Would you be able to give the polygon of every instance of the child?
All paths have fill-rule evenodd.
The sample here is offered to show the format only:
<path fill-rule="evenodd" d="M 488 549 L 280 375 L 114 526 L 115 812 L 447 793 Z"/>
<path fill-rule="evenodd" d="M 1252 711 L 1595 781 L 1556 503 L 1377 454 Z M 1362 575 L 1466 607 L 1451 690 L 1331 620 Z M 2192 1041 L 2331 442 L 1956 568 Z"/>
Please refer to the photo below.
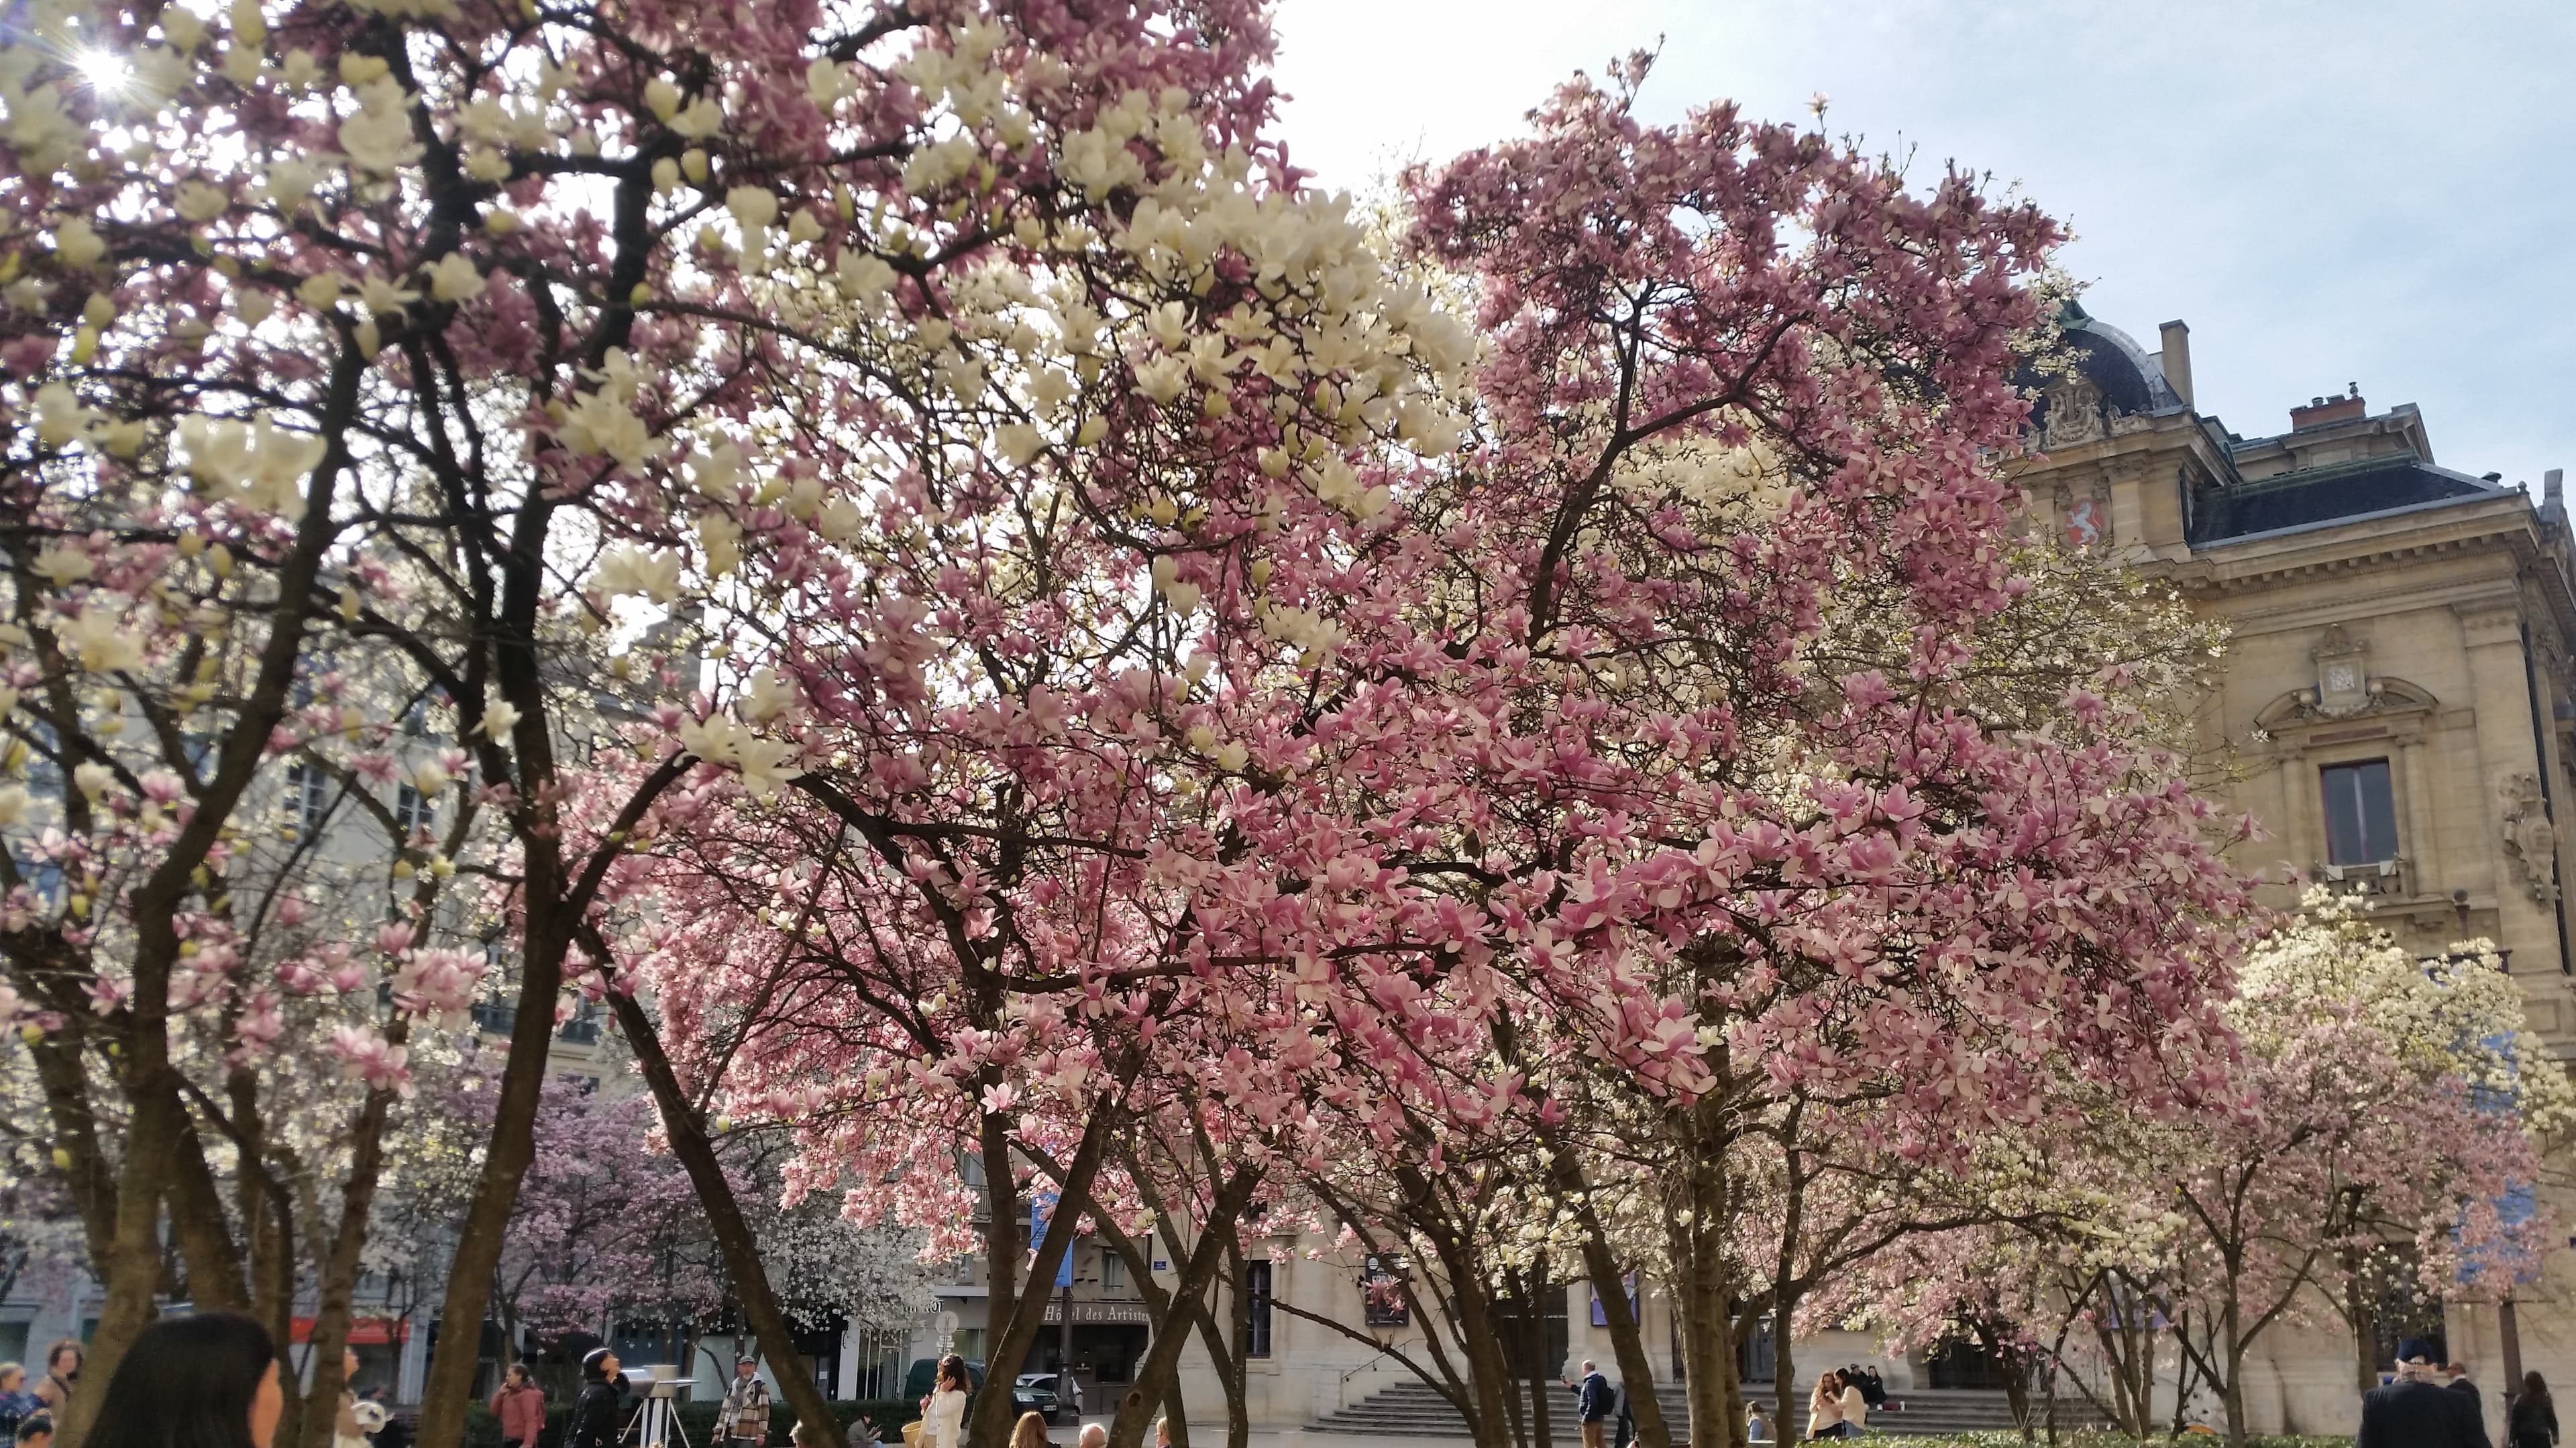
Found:
<path fill-rule="evenodd" d="M 54 1434 L 54 1424 L 49 1414 L 39 1412 L 28 1415 L 20 1421 L 17 1427 L 15 1441 L 17 1448 L 51 1448 Z"/>

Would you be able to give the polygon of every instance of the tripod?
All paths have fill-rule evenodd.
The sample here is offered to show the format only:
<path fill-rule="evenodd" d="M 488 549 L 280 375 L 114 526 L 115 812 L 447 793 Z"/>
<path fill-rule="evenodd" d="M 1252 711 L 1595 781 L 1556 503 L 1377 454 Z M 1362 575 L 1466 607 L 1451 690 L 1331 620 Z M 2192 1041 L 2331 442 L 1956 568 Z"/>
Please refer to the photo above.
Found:
<path fill-rule="evenodd" d="M 657 1379 L 644 1384 L 644 1394 L 639 1410 L 629 1424 L 620 1442 L 635 1442 L 638 1448 L 675 1448 L 691 1448 L 684 1428 L 675 1411 L 677 1390 L 688 1385 L 687 1379 Z"/>

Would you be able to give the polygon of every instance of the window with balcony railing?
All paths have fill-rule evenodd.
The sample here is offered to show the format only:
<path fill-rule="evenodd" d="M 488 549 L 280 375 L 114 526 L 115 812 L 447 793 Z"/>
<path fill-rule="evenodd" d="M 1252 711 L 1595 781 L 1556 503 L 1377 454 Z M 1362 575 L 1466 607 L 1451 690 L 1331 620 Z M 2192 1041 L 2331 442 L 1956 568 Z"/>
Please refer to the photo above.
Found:
<path fill-rule="evenodd" d="M 2327 863 L 2343 867 L 2380 864 L 2398 858 L 2399 852 L 2389 762 L 2382 759 L 2323 767 L 2321 775 L 2327 833 Z"/>

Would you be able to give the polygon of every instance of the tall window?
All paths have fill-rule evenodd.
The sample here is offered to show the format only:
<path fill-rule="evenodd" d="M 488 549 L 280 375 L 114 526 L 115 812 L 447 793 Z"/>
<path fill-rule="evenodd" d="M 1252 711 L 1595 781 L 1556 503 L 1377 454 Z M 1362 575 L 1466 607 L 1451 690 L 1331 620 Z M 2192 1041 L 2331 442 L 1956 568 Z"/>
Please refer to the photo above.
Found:
<path fill-rule="evenodd" d="M 1101 1256 L 1101 1287 L 1104 1293 L 1123 1292 L 1126 1288 L 1126 1263 L 1114 1250 L 1103 1249 Z"/>
<path fill-rule="evenodd" d="M 2328 838 L 2328 863 L 2336 865 L 2366 865 L 2397 858 L 2399 851 L 2388 760 L 2383 759 L 2326 767 L 2321 771 Z"/>
<path fill-rule="evenodd" d="M 1272 1264 L 1266 1261 L 1245 1263 L 1246 1294 L 1248 1317 L 1246 1356 L 1267 1359 L 1271 1354 L 1271 1316 Z"/>
<path fill-rule="evenodd" d="M 431 830 L 435 825 L 435 805 L 421 794 L 419 790 L 409 783 L 399 784 L 394 814 L 397 826 L 408 837 Z"/>
<path fill-rule="evenodd" d="M 321 828 L 327 813 L 329 778 L 321 768 L 307 763 L 298 762 L 290 765 L 286 775 L 286 807 L 300 837 L 309 836 Z"/>

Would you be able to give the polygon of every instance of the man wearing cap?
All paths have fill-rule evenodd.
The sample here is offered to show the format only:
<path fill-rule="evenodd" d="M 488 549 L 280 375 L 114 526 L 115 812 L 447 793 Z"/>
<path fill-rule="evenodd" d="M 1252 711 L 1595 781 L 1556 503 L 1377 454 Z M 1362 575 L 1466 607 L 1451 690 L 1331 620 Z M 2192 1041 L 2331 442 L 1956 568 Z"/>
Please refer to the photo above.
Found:
<path fill-rule="evenodd" d="M 619 1361 L 607 1346 L 593 1348 L 582 1360 L 583 1385 L 573 1403 L 565 1429 L 563 1448 L 616 1448 L 619 1439 L 618 1394 L 611 1380 L 619 1373 Z"/>
<path fill-rule="evenodd" d="M 2439 1381 L 2438 1356 L 2424 1339 L 2407 1339 L 2398 1346 L 2395 1381 L 2365 1393 L 2355 1448 L 2492 1448 L 2475 1400 L 2450 1390 Z"/>

